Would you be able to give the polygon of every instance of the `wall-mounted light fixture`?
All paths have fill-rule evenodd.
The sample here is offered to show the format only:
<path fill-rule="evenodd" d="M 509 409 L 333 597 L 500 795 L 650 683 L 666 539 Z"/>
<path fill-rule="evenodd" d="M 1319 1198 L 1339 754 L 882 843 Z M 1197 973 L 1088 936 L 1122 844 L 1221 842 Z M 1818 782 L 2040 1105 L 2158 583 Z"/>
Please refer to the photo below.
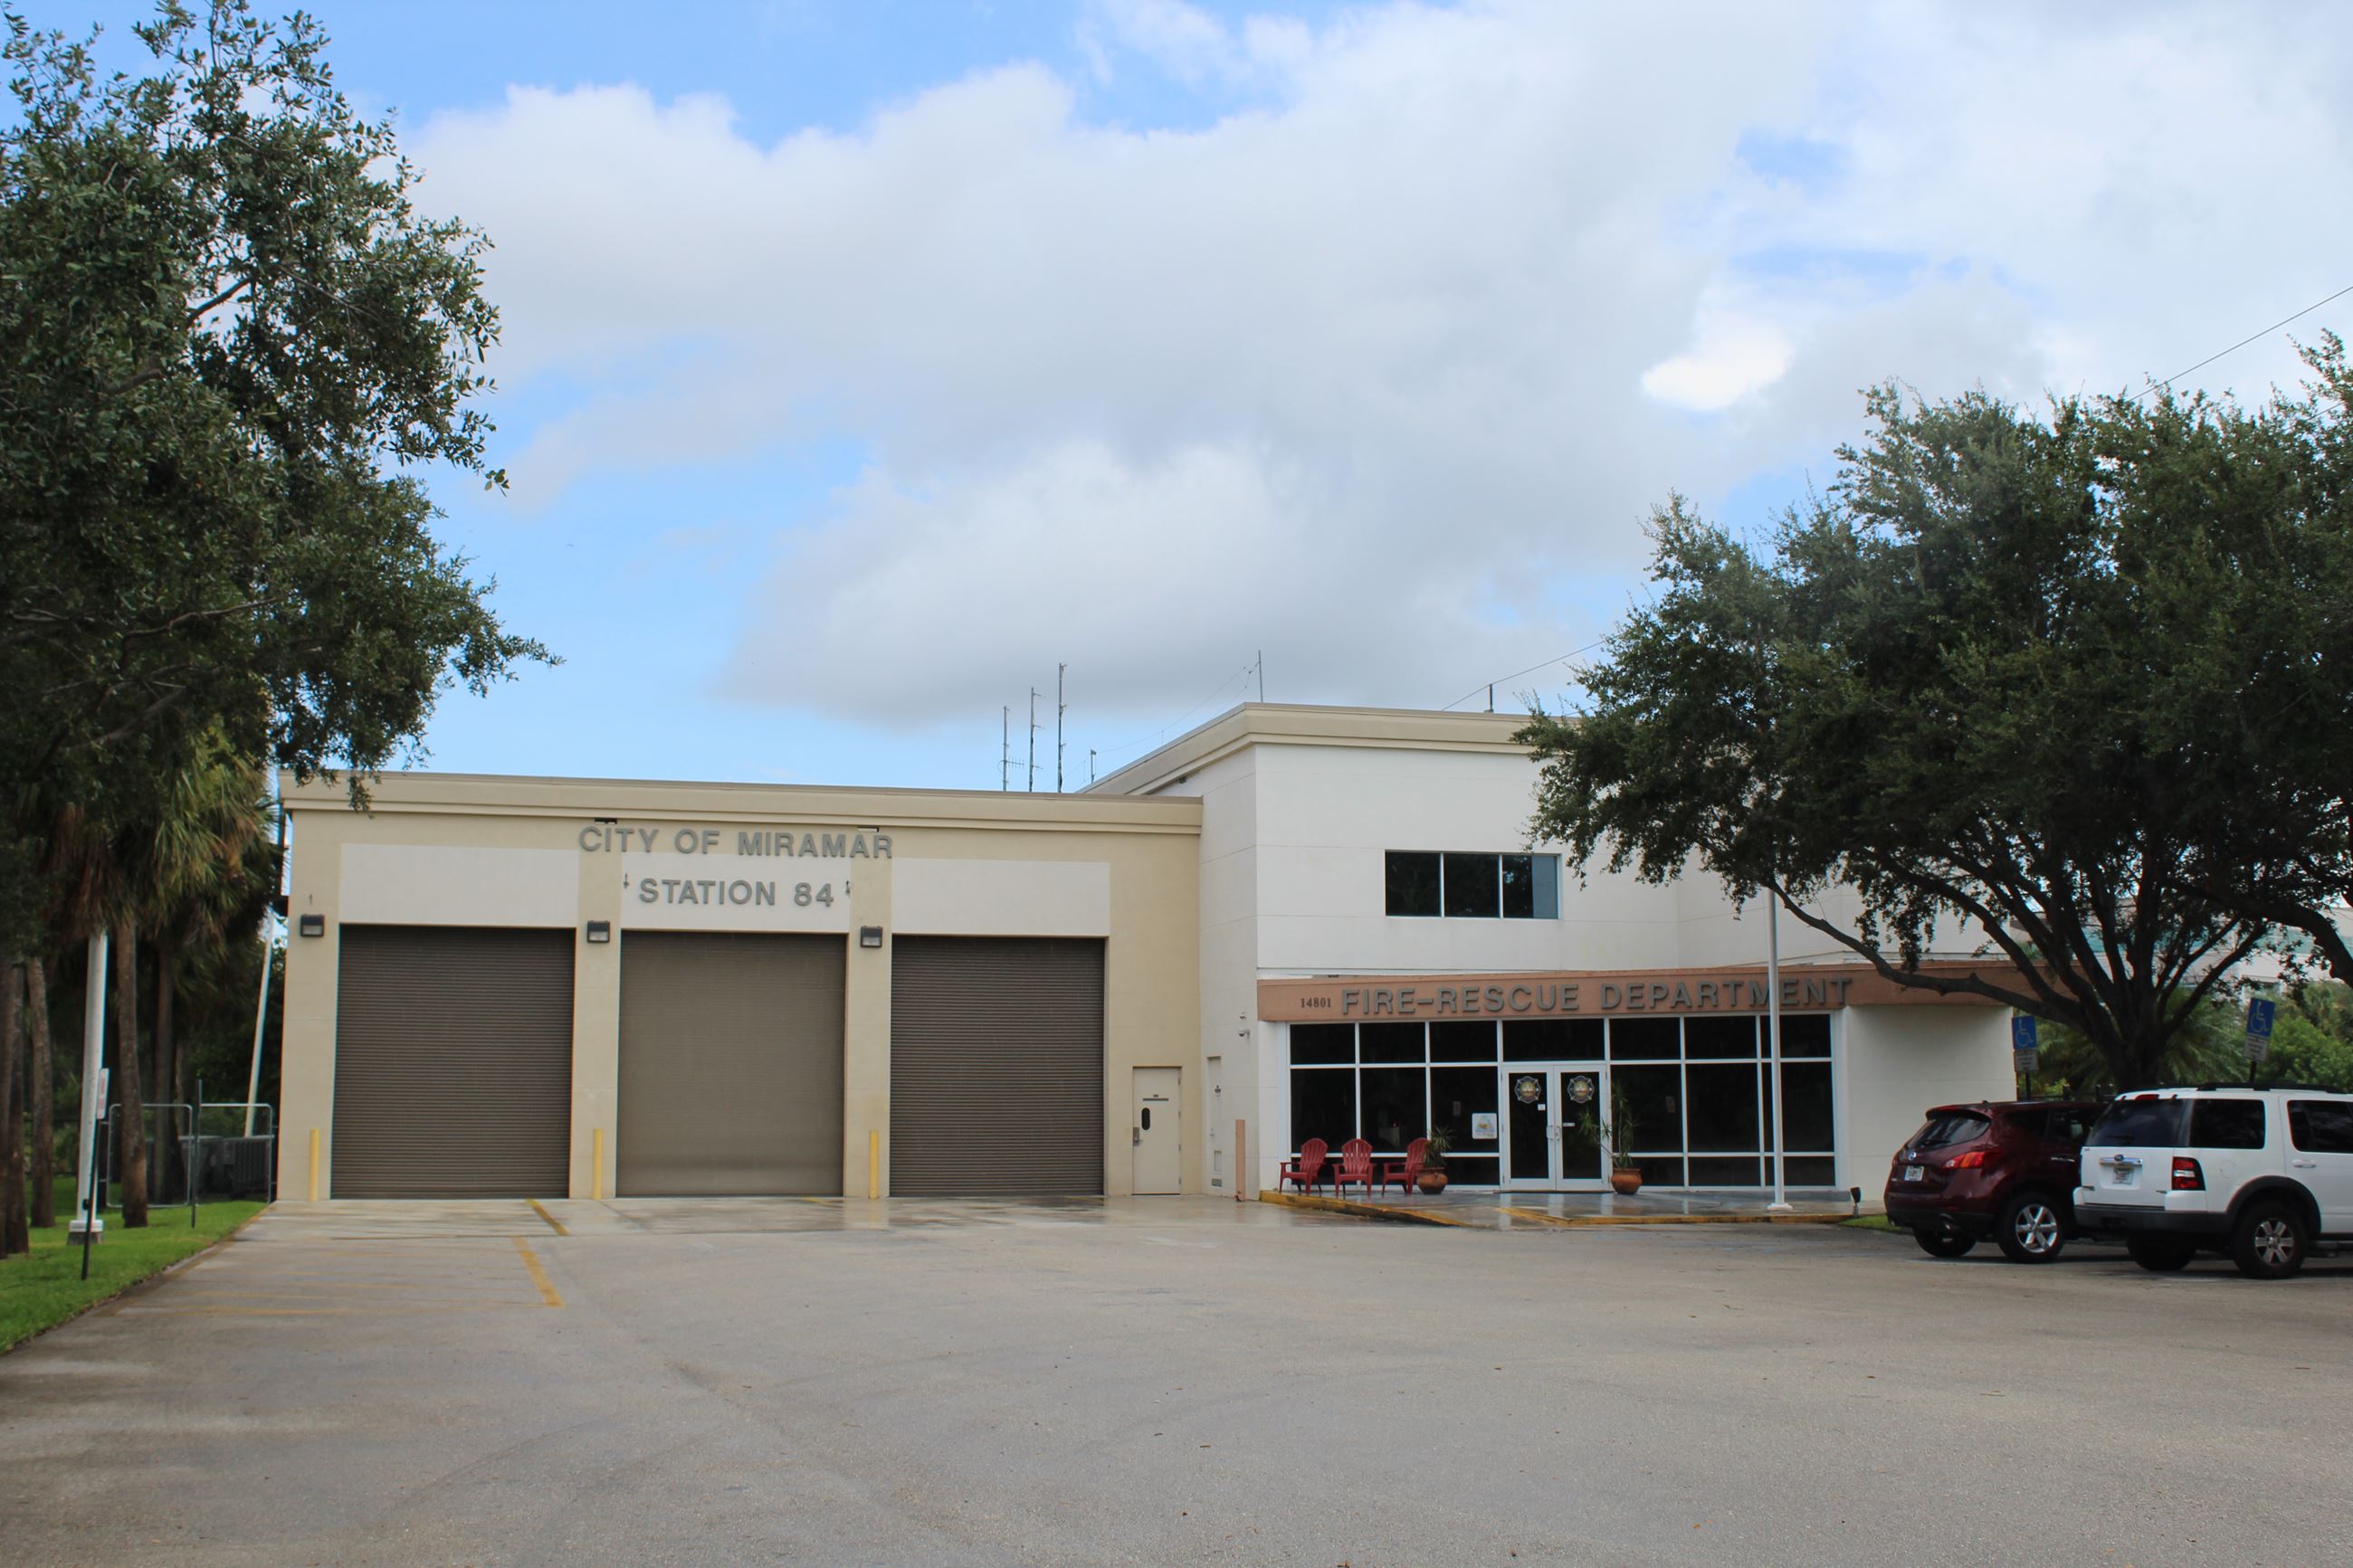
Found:
<path fill-rule="evenodd" d="M 299 916 L 298 926 L 300 936 L 307 938 L 316 938 L 324 936 L 324 916 L 317 913 L 304 913 Z"/>
<path fill-rule="evenodd" d="M 860 928 L 859 940 L 861 948 L 879 949 L 883 945 L 883 929 L 879 926 L 864 926 Z"/>
<path fill-rule="evenodd" d="M 586 928 L 586 941 L 591 944 L 608 943 L 611 940 L 611 922 L 605 921 L 589 921 Z"/>

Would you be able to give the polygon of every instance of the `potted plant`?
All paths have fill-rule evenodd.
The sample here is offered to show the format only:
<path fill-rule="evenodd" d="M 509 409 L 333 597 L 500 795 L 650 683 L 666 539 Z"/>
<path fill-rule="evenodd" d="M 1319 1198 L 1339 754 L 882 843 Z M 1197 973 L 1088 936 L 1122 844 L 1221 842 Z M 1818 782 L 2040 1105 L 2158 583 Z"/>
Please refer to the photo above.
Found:
<path fill-rule="evenodd" d="M 1448 1180 L 1442 1157 L 1451 1147 L 1451 1138 L 1443 1128 L 1432 1129 L 1427 1135 L 1423 1166 L 1417 1180 L 1418 1188 L 1424 1194 L 1433 1195 L 1444 1192 Z"/>
<path fill-rule="evenodd" d="M 1642 1173 L 1630 1151 L 1635 1139 L 1637 1122 L 1622 1092 L 1613 1082 L 1609 1118 L 1600 1121 L 1590 1111 L 1583 1119 L 1582 1129 L 1587 1137 L 1601 1142 L 1609 1150 L 1611 1164 L 1609 1181 L 1613 1191 L 1624 1196 L 1638 1193 L 1642 1184 Z"/>

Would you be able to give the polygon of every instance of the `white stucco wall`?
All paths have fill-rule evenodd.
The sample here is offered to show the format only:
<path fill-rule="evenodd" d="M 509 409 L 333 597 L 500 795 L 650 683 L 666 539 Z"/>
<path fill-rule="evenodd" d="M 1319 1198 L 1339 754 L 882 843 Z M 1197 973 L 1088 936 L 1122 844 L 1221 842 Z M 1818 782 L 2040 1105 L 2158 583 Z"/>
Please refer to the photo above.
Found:
<path fill-rule="evenodd" d="M 1920 1126 L 1925 1110 L 1941 1103 L 2014 1098 L 2015 1081 L 2010 1052 L 2010 1012 L 2005 1008 L 1968 1005 L 1851 1006 L 1841 1015 L 1841 1097 L 1837 1106 L 1840 1184 L 1862 1187 L 1866 1203 L 1878 1200 L 1883 1188 L 1889 1162 L 1905 1139 Z"/>

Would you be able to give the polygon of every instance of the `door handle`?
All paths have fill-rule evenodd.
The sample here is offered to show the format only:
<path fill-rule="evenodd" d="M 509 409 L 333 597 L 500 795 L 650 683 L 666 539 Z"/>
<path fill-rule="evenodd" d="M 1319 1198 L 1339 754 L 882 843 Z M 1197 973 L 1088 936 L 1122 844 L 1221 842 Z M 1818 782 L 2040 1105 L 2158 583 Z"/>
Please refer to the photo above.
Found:
<path fill-rule="evenodd" d="M 2316 1168 L 2316 1161 L 2306 1159 L 2295 1159 L 2291 1161 L 2292 1167 L 2305 1169 L 2312 1169 Z"/>

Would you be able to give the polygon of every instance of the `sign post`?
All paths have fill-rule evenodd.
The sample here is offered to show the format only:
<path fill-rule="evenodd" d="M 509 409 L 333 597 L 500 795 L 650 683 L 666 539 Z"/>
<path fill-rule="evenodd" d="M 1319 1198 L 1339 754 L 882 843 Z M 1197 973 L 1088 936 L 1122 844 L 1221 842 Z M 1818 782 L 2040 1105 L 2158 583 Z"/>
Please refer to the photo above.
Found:
<path fill-rule="evenodd" d="M 2253 1087 L 2257 1067 L 2267 1058 L 2270 1041 L 2274 1028 L 2276 1003 L 2270 999 L 2253 999 L 2249 1002 L 2245 1027 L 2245 1050 L 2249 1065 L 2249 1086 Z"/>
<path fill-rule="evenodd" d="M 2012 1037 L 2014 1069 L 2024 1081 L 2025 1099 L 2032 1100 L 2032 1080 L 2039 1063 L 2038 1020 L 2030 1015 L 2012 1018 Z"/>

